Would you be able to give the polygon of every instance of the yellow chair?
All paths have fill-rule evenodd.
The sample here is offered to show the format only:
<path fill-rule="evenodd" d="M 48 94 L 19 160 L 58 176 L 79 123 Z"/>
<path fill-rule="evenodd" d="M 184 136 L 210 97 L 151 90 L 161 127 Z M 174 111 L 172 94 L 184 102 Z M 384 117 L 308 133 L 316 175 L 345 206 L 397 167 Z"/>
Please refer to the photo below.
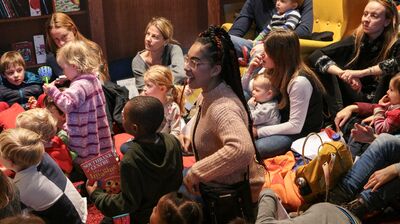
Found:
<path fill-rule="evenodd" d="M 354 30 L 360 24 L 363 11 L 365 7 L 369 0 L 336 0 L 332 1 L 322 0 L 313 0 L 313 13 L 314 17 L 313 28 L 313 32 L 319 32 L 330 31 L 334 33 L 332 41 L 318 41 L 314 40 L 300 39 L 301 51 L 303 55 L 307 55 L 311 53 L 315 50 L 319 48 L 324 47 L 340 40 L 345 36 L 350 35 Z"/>
<path fill-rule="evenodd" d="M 362 14 L 365 7 L 369 0 L 313 0 L 313 14 L 314 18 L 313 27 L 313 32 L 319 32 L 330 31 L 334 33 L 332 41 L 320 41 L 304 39 L 300 39 L 301 51 L 303 56 L 306 56 L 315 50 L 341 40 L 345 36 L 351 34 L 360 23 Z M 226 30 L 230 30 L 232 23 L 226 23 L 221 26 Z"/>

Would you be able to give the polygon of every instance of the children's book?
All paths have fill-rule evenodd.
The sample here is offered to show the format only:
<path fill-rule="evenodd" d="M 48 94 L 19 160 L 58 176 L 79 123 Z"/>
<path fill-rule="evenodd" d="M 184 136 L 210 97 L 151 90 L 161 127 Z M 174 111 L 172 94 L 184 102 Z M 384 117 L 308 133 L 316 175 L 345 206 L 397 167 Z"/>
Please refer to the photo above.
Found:
<path fill-rule="evenodd" d="M 30 11 L 30 15 L 33 16 L 40 16 L 41 14 L 41 9 L 40 0 L 29 0 Z"/>
<path fill-rule="evenodd" d="M 35 50 L 36 56 L 37 64 L 41 64 L 46 62 L 46 55 L 45 48 L 44 35 L 34 35 L 33 38 Z"/>
<path fill-rule="evenodd" d="M 25 41 L 21 42 L 17 42 L 12 44 L 12 49 L 19 52 L 22 56 L 27 66 L 36 64 L 35 53 L 33 45 L 33 43 L 29 41 Z"/>
<path fill-rule="evenodd" d="M 89 184 L 93 184 L 96 180 L 99 188 L 104 190 L 103 191 L 107 193 L 111 193 L 115 194 L 120 192 L 120 180 L 119 165 L 114 152 L 111 149 L 110 151 L 100 155 L 90 160 L 85 162 L 80 165 L 86 176 L 89 180 Z"/>
<path fill-rule="evenodd" d="M 31 16 L 30 15 L 30 10 L 29 1 L 25 0 L 11 0 L 15 6 L 17 11 L 18 16 L 23 17 Z"/>
<path fill-rule="evenodd" d="M 79 11 L 80 9 L 80 0 L 54 0 L 54 5 L 56 13 L 57 12 L 66 12 Z"/>

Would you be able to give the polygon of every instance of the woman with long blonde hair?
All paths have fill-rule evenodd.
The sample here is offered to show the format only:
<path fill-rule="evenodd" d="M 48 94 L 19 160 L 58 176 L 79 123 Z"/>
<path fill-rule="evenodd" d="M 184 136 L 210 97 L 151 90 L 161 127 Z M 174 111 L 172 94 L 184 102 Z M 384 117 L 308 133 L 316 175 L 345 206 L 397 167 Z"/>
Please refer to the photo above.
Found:
<path fill-rule="evenodd" d="M 321 49 L 317 50 L 309 56 L 310 64 L 315 67 L 323 84 L 327 91 L 325 98 L 329 114 L 333 119 L 337 112 L 346 106 L 356 102 L 362 102 L 377 103 L 380 98 L 385 94 L 392 76 L 399 72 L 400 44 L 397 37 L 399 22 L 398 13 L 394 1 L 388 0 L 370 0 L 364 10 L 359 27 L 355 30 L 354 34 L 338 42 Z"/>

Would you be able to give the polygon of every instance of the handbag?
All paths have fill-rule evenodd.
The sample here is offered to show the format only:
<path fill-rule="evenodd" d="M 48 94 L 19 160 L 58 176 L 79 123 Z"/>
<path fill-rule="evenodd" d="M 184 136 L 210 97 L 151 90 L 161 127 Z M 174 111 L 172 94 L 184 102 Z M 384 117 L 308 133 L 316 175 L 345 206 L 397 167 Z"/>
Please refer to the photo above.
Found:
<path fill-rule="evenodd" d="M 323 143 L 319 135 L 315 133 L 310 133 L 306 138 L 303 144 L 302 157 L 305 165 L 300 166 L 296 171 L 296 176 L 295 180 L 301 194 L 306 202 L 311 203 L 322 197 L 325 192 L 325 201 L 328 201 L 328 193 L 330 189 L 332 189 L 339 179 L 351 168 L 353 163 L 351 153 L 345 144 L 339 141 L 327 142 Z M 318 154 L 311 162 L 307 163 L 304 154 L 304 149 L 308 139 L 313 135 L 317 135 L 321 143 L 318 150 Z"/>
<path fill-rule="evenodd" d="M 205 219 L 206 223 L 217 224 L 224 224 L 238 217 L 243 218 L 250 222 L 254 222 L 254 218 L 253 207 L 251 196 L 249 180 L 246 177 L 246 180 L 232 185 L 228 185 L 216 184 L 212 183 L 208 184 L 200 183 L 200 191 L 204 204 L 203 210 L 205 214 Z"/>

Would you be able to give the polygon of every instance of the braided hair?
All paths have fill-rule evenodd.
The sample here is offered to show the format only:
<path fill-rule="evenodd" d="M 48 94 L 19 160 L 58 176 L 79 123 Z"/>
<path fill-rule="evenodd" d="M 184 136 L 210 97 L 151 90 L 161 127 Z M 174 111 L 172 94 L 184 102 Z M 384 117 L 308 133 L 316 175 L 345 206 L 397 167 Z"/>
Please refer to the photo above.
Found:
<path fill-rule="evenodd" d="M 248 116 L 249 122 L 249 130 L 252 137 L 252 121 L 249 109 L 247 105 L 247 102 L 244 96 L 241 81 L 239 66 L 235 49 L 229 34 L 225 30 L 220 27 L 214 26 L 210 26 L 208 29 L 201 33 L 195 41 L 202 44 L 206 50 L 206 56 L 208 56 L 210 63 L 214 65 L 221 65 L 221 71 L 220 75 L 223 81 L 229 85 L 240 100 L 246 110 Z"/>

